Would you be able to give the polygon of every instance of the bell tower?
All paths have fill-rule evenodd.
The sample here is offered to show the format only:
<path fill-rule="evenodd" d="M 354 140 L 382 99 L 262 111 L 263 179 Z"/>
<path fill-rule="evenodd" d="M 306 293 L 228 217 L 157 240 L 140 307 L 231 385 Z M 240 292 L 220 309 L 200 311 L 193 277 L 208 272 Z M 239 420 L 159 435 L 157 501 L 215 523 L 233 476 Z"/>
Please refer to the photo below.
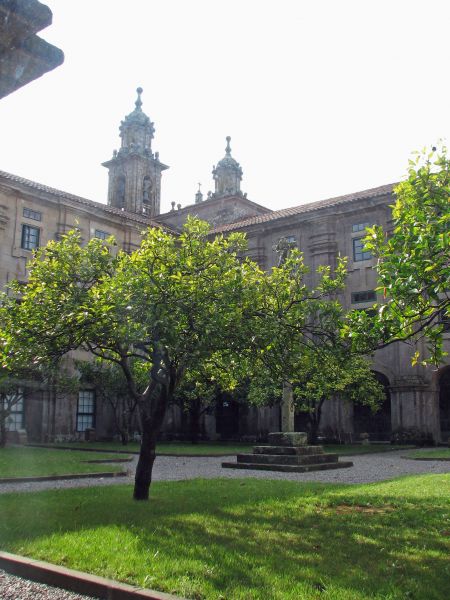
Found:
<path fill-rule="evenodd" d="M 231 148 L 230 146 L 231 136 L 226 136 L 227 145 L 225 151 L 226 152 L 225 157 L 218 162 L 216 167 L 215 165 L 212 172 L 215 183 L 215 191 L 212 197 L 239 196 L 243 195 L 240 188 L 240 183 L 242 179 L 243 172 L 240 165 L 231 155 Z"/>
<path fill-rule="evenodd" d="M 141 95 L 143 91 L 140 87 L 136 89 L 138 95 L 135 104 L 135 108 L 121 123 L 120 128 L 121 146 L 119 151 L 114 150 L 112 159 L 102 164 L 109 170 L 108 198 L 108 205 L 153 217 L 160 214 L 161 183 L 161 173 L 169 167 L 160 162 L 158 152 L 153 153 L 151 145 L 155 130 L 154 125 L 142 110 L 142 104 Z"/>

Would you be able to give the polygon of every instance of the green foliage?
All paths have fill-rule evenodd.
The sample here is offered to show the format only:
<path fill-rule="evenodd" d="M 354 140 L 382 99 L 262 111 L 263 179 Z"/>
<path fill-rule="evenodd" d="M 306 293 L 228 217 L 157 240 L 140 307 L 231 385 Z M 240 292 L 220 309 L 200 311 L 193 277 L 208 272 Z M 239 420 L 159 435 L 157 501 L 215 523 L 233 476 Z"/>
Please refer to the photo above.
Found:
<path fill-rule="evenodd" d="M 76 365 L 80 375 L 80 385 L 88 384 L 95 387 L 97 399 L 98 397 L 112 409 L 116 432 L 120 435 L 123 446 L 128 444 L 132 431 L 133 424 L 138 431 L 139 423 L 134 418 L 137 406 L 136 400 L 130 393 L 127 381 L 123 371 L 116 363 L 98 358 L 94 361 L 76 361 Z M 138 389 L 145 389 L 148 378 L 148 370 L 136 369 L 136 361 L 130 361 L 130 368 L 138 385 Z"/>
<path fill-rule="evenodd" d="M 49 364 L 72 350 L 81 348 L 102 359 L 116 364 L 122 369 L 131 396 L 138 406 L 143 430 L 142 452 L 137 471 L 136 481 L 140 480 L 138 496 L 147 497 L 155 449 L 156 437 L 163 421 L 166 409 L 185 374 L 225 347 L 236 353 L 246 338 L 246 311 L 256 303 L 257 288 L 253 284 L 259 267 L 247 260 L 240 260 L 238 256 L 245 248 L 244 237 L 238 234 L 208 240 L 209 225 L 191 218 L 178 238 L 158 228 L 149 229 L 138 249 L 130 254 L 118 250 L 109 243 L 94 238 L 82 246 L 79 232 L 75 231 L 39 250 L 29 266 L 29 280 L 18 304 L 14 298 L 3 295 L 0 311 L 0 351 L 3 365 L 9 368 L 13 364 Z M 19 293 L 18 283 L 12 285 L 12 292 Z M 141 373 L 145 374 L 145 385 L 142 385 Z"/>
<path fill-rule="evenodd" d="M 379 226 L 370 227 L 364 244 L 378 259 L 379 290 L 385 297 L 374 319 L 359 311 L 354 314 L 345 333 L 351 335 L 358 348 L 375 348 L 396 340 L 416 342 L 423 338 L 426 342 L 427 355 L 421 357 L 416 350 L 413 361 L 423 360 L 439 363 L 445 354 L 442 345 L 443 321 L 450 319 L 450 164 L 446 148 L 441 146 L 430 151 L 425 150 L 415 156 L 409 163 L 408 178 L 395 188 L 396 201 L 393 207 L 393 230 L 386 232 Z"/>
<path fill-rule="evenodd" d="M 303 255 L 294 249 L 289 254 L 283 264 L 272 270 L 262 282 L 262 307 L 255 320 L 254 333 L 254 348 L 246 367 L 252 373 L 249 399 L 256 404 L 273 404 L 281 399 L 283 385 L 288 384 L 293 387 L 296 412 L 306 412 L 309 416 L 311 441 L 315 441 L 320 422 L 321 410 L 324 401 L 333 397 L 354 402 L 359 402 L 370 405 L 375 410 L 383 398 L 383 391 L 372 375 L 367 361 L 354 353 L 350 343 L 340 335 L 345 323 L 345 313 L 341 304 L 335 297 L 344 290 L 347 260 L 340 258 L 333 273 L 330 267 L 321 267 L 315 275 L 317 282 L 312 290 L 304 280 L 310 273 L 303 260 Z"/>

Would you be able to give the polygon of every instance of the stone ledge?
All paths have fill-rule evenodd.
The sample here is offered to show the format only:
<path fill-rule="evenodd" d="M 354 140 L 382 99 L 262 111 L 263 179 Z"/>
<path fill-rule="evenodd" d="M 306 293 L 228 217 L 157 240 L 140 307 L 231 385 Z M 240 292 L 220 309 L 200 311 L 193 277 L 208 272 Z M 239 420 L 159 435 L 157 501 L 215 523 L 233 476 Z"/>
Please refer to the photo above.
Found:
<path fill-rule="evenodd" d="M 343 468 L 348 468 L 353 466 L 353 462 L 347 461 L 341 461 L 343 462 L 301 465 L 270 464 L 240 463 L 222 462 L 222 468 L 227 468 L 249 470 L 259 470 L 272 471 L 289 472 L 304 473 L 312 471 L 331 470 Z"/>
<path fill-rule="evenodd" d="M 403 459 L 418 461 L 425 461 L 432 462 L 430 461 L 445 462 L 450 462 L 450 458 L 438 457 L 433 457 L 435 458 L 429 457 L 410 457 L 406 455 L 400 457 Z"/>
<path fill-rule="evenodd" d="M 105 578 L 58 566 L 49 563 L 28 558 L 5 552 L 0 552 L 0 568 L 9 573 L 30 580 L 61 588 L 96 598 L 107 600 L 184 600 L 183 598 L 162 592 L 139 588 L 126 584 L 122 584 Z"/>
<path fill-rule="evenodd" d="M 92 478 L 102 478 L 123 477 L 128 474 L 124 471 L 119 472 L 107 472 L 89 473 L 73 474 L 49 476 L 14 477 L 6 478 L 0 478 L 0 484 L 11 483 L 21 483 L 51 481 Z"/>

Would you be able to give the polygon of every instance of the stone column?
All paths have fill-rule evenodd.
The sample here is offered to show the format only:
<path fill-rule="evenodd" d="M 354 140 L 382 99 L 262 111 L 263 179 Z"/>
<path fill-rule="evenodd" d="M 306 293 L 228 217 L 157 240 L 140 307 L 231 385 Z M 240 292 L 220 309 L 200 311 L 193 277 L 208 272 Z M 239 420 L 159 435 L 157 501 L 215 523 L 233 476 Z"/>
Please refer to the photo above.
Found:
<path fill-rule="evenodd" d="M 281 432 L 291 432 L 295 431 L 294 419 L 295 417 L 295 410 L 294 406 L 292 384 L 284 382 L 283 386 L 283 390 L 281 408 Z"/>
<path fill-rule="evenodd" d="M 439 393 L 433 386 L 417 377 L 410 376 L 396 379 L 390 388 L 391 396 L 392 431 L 415 428 L 424 434 L 430 436 L 436 443 L 440 442 L 441 438 L 439 418 Z"/>

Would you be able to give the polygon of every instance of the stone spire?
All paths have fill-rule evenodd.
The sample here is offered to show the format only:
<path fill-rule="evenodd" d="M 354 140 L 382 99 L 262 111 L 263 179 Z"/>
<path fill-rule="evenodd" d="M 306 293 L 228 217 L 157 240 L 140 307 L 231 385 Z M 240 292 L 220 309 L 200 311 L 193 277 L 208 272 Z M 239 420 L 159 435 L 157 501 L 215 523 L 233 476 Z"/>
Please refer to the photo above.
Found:
<path fill-rule="evenodd" d="M 129 211 L 144 214 L 152 217 L 160 214 L 161 178 L 161 172 L 169 167 L 159 161 L 159 152 L 152 153 L 152 140 L 154 136 L 155 128 L 149 117 L 142 110 L 142 88 L 138 87 L 134 110 L 124 118 L 120 126 L 121 147 L 118 152 L 114 151 L 113 158 L 103 164 L 109 171 L 108 204 L 118 208 L 123 208 Z"/>
<path fill-rule="evenodd" d="M 231 156 L 231 149 L 230 145 L 231 137 L 228 135 L 226 139 L 227 143 L 225 151 L 226 153 L 224 158 L 218 162 L 217 166 L 214 166 L 212 172 L 215 183 L 215 191 L 212 197 L 220 197 L 242 195 L 240 188 L 240 184 L 243 172 L 241 167 L 237 161 Z"/>

